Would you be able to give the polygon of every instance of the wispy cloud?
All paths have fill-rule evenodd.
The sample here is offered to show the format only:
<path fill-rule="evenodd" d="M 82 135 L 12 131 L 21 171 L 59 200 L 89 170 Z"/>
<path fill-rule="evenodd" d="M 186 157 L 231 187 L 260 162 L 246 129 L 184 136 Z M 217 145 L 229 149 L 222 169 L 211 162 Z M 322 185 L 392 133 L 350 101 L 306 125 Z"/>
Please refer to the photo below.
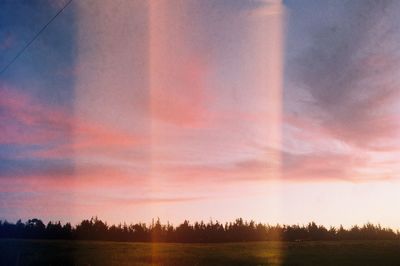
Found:
<path fill-rule="evenodd" d="M 310 97 L 308 101 L 304 103 L 305 112 L 321 126 L 328 130 L 337 138 L 352 145 L 368 149 L 378 148 L 382 142 L 395 138 L 399 131 L 399 111 L 393 109 L 400 97 L 399 82 L 396 78 L 396 73 L 400 65 L 399 55 L 393 52 L 397 44 L 396 37 L 390 33 L 396 28 L 393 18 L 392 6 L 396 4 L 391 1 L 368 1 L 358 2 L 347 2 L 346 9 L 341 18 L 325 25 L 317 25 L 310 28 L 310 45 L 298 55 L 291 70 L 299 87 L 307 92 Z"/>

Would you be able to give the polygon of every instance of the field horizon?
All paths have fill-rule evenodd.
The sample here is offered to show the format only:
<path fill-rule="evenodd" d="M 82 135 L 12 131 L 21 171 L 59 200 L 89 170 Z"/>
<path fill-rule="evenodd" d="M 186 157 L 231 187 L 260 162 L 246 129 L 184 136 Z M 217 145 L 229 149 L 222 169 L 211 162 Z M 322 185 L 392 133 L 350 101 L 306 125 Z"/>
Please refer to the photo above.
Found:
<path fill-rule="evenodd" d="M 298 242 L 282 242 L 278 241 L 262 242 L 228 243 L 146 243 L 127 243 L 103 241 L 39 240 L 22 240 L 0 239 L 0 265 L 121 265 L 247 265 L 400 265 L 400 255 L 398 251 L 400 247 L 400 241 L 320 241 Z"/>

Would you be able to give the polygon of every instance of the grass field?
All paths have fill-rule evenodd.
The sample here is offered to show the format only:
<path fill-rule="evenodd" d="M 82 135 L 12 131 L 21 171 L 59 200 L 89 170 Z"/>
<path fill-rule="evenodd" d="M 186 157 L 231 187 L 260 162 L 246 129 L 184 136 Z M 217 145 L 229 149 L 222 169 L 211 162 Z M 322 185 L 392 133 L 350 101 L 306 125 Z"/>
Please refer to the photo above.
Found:
<path fill-rule="evenodd" d="M 355 241 L 333 242 L 264 242 L 213 244 L 161 244 L 71 241 L 23 240 L 0 240 L 0 265 L 336 265 L 400 265 L 400 241 Z"/>

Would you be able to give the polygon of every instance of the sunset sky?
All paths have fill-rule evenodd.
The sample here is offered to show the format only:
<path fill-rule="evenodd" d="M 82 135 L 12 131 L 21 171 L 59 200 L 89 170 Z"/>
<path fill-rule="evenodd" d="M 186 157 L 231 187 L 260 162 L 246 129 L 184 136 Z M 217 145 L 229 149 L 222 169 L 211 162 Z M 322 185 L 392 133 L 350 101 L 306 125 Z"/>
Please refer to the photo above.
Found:
<path fill-rule="evenodd" d="M 359 0 L 346 1 L 294 0 L 159 0 L 155 1 L 129 0 L 85 0 L 72 2 L 0 76 L 0 220 L 13 221 L 35 217 L 73 223 L 96 215 L 110 223 L 148 221 L 155 217 L 176 224 L 186 219 L 230 221 L 238 217 L 269 223 L 302 224 L 311 221 L 327 225 L 375 223 L 400 228 L 400 47 L 400 2 Z M 27 1 L 0 1 L 0 72 L 68 1 L 45 0 Z"/>

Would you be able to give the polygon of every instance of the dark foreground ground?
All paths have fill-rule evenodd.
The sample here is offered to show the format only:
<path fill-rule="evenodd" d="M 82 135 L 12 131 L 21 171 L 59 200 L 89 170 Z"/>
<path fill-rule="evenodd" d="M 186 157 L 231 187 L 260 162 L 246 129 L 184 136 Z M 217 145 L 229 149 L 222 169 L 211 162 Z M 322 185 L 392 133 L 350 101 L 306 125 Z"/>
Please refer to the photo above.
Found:
<path fill-rule="evenodd" d="M 336 265 L 400 265 L 400 241 L 365 241 L 321 242 L 253 242 L 218 244 L 160 244 L 71 241 L 23 240 L 0 240 L 0 265 Z"/>

